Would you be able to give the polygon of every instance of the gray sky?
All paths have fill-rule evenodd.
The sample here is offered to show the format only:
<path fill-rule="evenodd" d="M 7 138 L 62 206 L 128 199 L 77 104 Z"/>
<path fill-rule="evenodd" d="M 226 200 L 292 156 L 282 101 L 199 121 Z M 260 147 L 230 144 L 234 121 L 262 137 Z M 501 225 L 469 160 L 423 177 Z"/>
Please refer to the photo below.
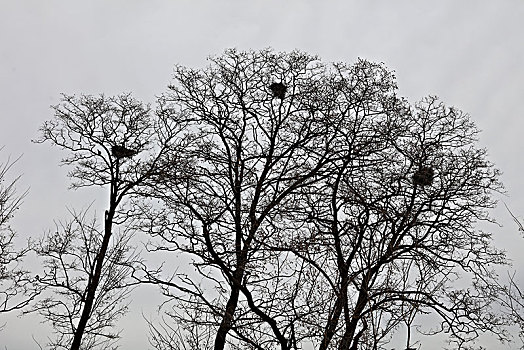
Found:
<path fill-rule="evenodd" d="M 319 55 L 323 61 L 354 61 L 359 57 L 383 62 L 396 72 L 400 93 L 413 102 L 429 94 L 437 95 L 446 103 L 468 112 L 481 130 L 481 144 L 488 148 L 491 159 L 502 171 L 509 197 L 502 198 L 518 216 L 524 215 L 524 164 L 519 156 L 524 146 L 524 0 L 495 1 L 465 0 L 414 1 L 342 0 L 309 1 L 287 0 L 208 0 L 178 0 L 46 1 L 0 0 L 0 145 L 5 145 L 0 160 L 5 161 L 7 155 L 24 155 L 14 170 L 24 174 L 20 188 L 30 187 L 30 192 L 14 223 L 22 241 L 31 235 L 37 236 L 53 225 L 53 219 L 65 217 L 65 206 L 84 206 L 95 198 L 94 193 L 86 191 L 68 192 L 67 169 L 57 167 L 61 154 L 57 149 L 31 143 L 43 121 L 53 116 L 49 106 L 58 102 L 61 93 L 104 93 L 108 95 L 130 92 L 145 101 L 154 102 L 154 96 L 165 91 L 175 63 L 203 67 L 207 56 L 222 53 L 225 48 L 256 49 L 271 47 L 279 51 L 298 49 Z M 136 293 L 131 313 L 119 323 L 123 329 L 122 349 L 147 349 L 146 328 L 140 312 L 149 314 L 155 305 L 154 290 L 142 290 Z M 0 335 L 0 347 L 6 346 L 12 350 L 37 348 L 30 334 L 45 343 L 47 328 L 31 318 L 16 319 L 16 315 L 0 316 L 0 324 L 7 321 L 7 327 Z M 516 268 L 523 267 L 524 257 L 519 257 L 524 244 L 503 206 L 492 213 L 505 227 L 492 227 L 498 246 L 508 249 Z M 424 349 L 440 349 L 442 344 L 425 344 Z"/>

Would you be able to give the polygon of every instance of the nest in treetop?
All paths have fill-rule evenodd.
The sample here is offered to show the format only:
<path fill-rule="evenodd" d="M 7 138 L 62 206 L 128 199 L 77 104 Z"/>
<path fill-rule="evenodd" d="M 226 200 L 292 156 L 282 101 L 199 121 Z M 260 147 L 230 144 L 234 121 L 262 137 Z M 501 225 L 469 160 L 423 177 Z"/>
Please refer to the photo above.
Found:
<path fill-rule="evenodd" d="M 414 174 L 412 178 L 414 183 L 421 186 L 428 186 L 432 184 L 433 183 L 434 175 L 434 169 L 430 167 L 420 167 Z"/>
<path fill-rule="evenodd" d="M 111 151 L 112 155 L 116 158 L 128 158 L 134 156 L 137 152 L 137 151 L 130 149 L 129 149 L 124 146 L 115 145 L 111 147 Z"/>
<path fill-rule="evenodd" d="M 273 98 L 274 97 L 281 99 L 284 99 L 287 88 L 284 84 L 279 82 L 280 83 L 272 83 L 269 87 L 273 94 Z"/>

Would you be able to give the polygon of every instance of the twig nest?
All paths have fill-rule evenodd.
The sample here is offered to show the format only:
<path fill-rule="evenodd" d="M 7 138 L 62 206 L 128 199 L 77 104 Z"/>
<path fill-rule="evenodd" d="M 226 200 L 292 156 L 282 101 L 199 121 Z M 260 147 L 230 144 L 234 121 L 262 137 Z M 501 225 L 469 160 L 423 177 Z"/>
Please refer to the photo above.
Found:
<path fill-rule="evenodd" d="M 277 83 L 272 83 L 269 87 L 272 92 L 274 98 L 275 97 L 280 99 L 284 99 L 287 88 L 283 83 L 279 82 Z"/>
<path fill-rule="evenodd" d="M 424 186 L 428 186 L 432 184 L 433 183 L 434 175 L 434 169 L 430 167 L 420 167 L 414 174 L 412 178 L 413 178 L 413 182 L 417 185 Z"/>
<path fill-rule="evenodd" d="M 116 158 L 128 158 L 133 156 L 137 153 L 135 150 L 129 149 L 124 146 L 114 145 L 111 149 L 112 155 Z"/>

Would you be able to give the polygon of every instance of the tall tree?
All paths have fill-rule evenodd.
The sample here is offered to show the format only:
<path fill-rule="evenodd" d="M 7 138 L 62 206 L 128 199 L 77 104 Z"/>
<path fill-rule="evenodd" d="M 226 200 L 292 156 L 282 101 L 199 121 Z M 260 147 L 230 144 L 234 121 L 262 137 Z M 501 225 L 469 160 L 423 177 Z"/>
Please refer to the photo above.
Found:
<path fill-rule="evenodd" d="M 225 349 L 227 335 L 233 330 L 235 336 L 255 345 L 254 335 L 245 333 L 253 319 L 247 311 L 251 310 L 259 317 L 267 321 L 279 344 L 286 346 L 286 336 L 266 312 L 256 305 L 246 286 L 257 265 L 271 258 L 259 242 L 275 235 L 271 227 L 284 213 L 285 207 L 294 205 L 293 194 L 300 189 L 319 181 L 337 155 L 330 150 L 333 127 L 326 118 L 311 118 L 316 107 L 312 104 L 321 88 L 322 68 L 313 57 L 296 52 L 289 56 L 275 55 L 268 51 L 253 55 L 229 51 L 228 57 L 213 59 L 215 66 L 204 72 L 178 67 L 175 76 L 177 83 L 165 97 L 171 110 L 186 121 L 192 140 L 178 156 L 185 164 L 171 162 L 174 172 L 166 173 L 152 190 L 154 195 L 164 199 L 173 210 L 162 224 L 158 222 L 162 215 L 154 215 L 159 227 L 153 232 L 183 251 L 198 256 L 195 266 L 205 278 L 207 286 L 200 286 L 189 278 L 183 277 L 179 282 L 158 280 L 157 275 L 150 275 L 152 282 L 174 287 L 185 293 L 179 299 L 190 307 L 208 307 L 211 318 L 204 324 L 216 324 L 214 349 Z M 299 88 L 303 93 L 298 101 L 300 113 L 284 102 L 289 98 L 294 100 Z M 168 230 L 161 224 L 170 225 L 170 219 L 174 220 L 173 230 Z M 161 250 L 170 249 L 164 241 L 157 248 Z M 224 280 L 218 280 L 215 272 L 222 273 Z M 188 240 L 182 244 L 176 244 L 183 238 Z M 239 323 L 245 323 L 247 328 L 238 327 Z M 165 289 L 166 294 L 171 295 L 170 289 Z"/>
<path fill-rule="evenodd" d="M 175 68 L 174 82 L 165 96 L 164 112 L 187 124 L 185 149 L 162 160 L 165 173 L 156 177 L 149 195 L 163 199 L 165 209 L 143 211 L 150 221 L 148 231 L 161 241 L 152 249 L 176 252 L 191 259 L 195 272 L 151 270 L 148 275 L 148 282 L 160 284 L 164 293 L 174 299 L 172 314 L 181 332 L 190 332 L 195 323 L 214 337 L 213 350 L 223 350 L 229 342 L 231 349 L 298 349 L 308 341 L 320 349 L 379 349 L 402 324 L 411 325 L 415 316 L 430 312 L 440 318 L 439 326 L 428 331 L 446 334 L 461 347 L 484 331 L 501 332 L 506 319 L 497 318 L 489 306 L 499 293 L 492 267 L 505 262 L 504 254 L 491 247 L 491 235 L 474 228 L 477 221 L 491 221 L 486 211 L 494 205 L 493 192 L 501 190 L 498 173 L 476 142 L 477 131 L 467 115 L 454 108 L 447 108 L 432 96 L 413 106 L 397 95 L 395 76 L 382 65 L 359 59 L 355 64 L 323 64 L 317 58 L 301 52 L 277 53 L 272 51 L 246 52 L 228 50 L 223 56 L 211 58 L 206 69 Z M 471 282 L 467 288 L 460 288 L 453 283 L 465 275 Z M 406 344 L 412 346 L 412 335 L 408 332 Z"/>
<path fill-rule="evenodd" d="M 0 313 L 22 309 L 38 294 L 38 290 L 31 288 L 31 279 L 26 271 L 19 266 L 28 249 L 16 249 L 14 244 L 15 232 L 10 225 L 10 222 L 19 208 L 27 192 L 18 194 L 16 190 L 16 185 L 20 177 L 10 178 L 10 172 L 14 165 L 20 158 L 14 159 L 8 158 L 6 162 L 0 163 Z"/>
<path fill-rule="evenodd" d="M 524 290 L 522 287 L 522 283 L 515 277 L 518 271 L 508 272 L 507 273 L 508 279 L 507 284 L 503 285 L 501 282 L 501 287 L 504 291 L 503 297 L 499 301 L 503 311 L 512 321 L 515 327 L 514 330 L 517 329 L 521 344 L 521 348 L 524 348 Z M 506 208 L 516 224 L 520 235 L 524 234 L 524 224 L 512 212 L 506 204 Z"/>
<path fill-rule="evenodd" d="M 316 196 L 309 200 L 312 213 L 310 232 L 302 244 L 310 245 L 312 237 L 322 242 L 317 250 L 308 249 L 303 254 L 311 261 L 326 261 L 311 265 L 319 276 L 326 279 L 324 291 L 331 289 L 332 305 L 326 309 L 324 325 L 318 331 L 319 349 L 340 349 L 377 348 L 388 329 L 405 322 L 409 325 L 417 314 L 433 313 L 441 317 L 441 323 L 430 332 L 447 332 L 459 348 L 485 331 L 502 334 L 505 321 L 492 312 L 491 305 L 501 291 L 492 267 L 505 263 L 505 255 L 491 246 L 491 236 L 474 228 L 477 220 L 489 220 L 486 210 L 496 204 L 490 197 L 491 192 L 501 189 L 497 179 L 498 173 L 485 158 L 485 151 L 474 146 L 476 131 L 468 116 L 455 109 L 446 108 L 434 98 L 427 98 L 411 110 L 406 109 L 394 123 L 400 126 L 397 134 L 377 134 L 374 138 L 380 146 L 370 154 L 355 153 L 339 166 L 340 172 L 325 184 L 324 198 Z M 472 280 L 471 287 L 461 289 L 457 286 L 459 278 Z M 411 347 L 411 334 L 408 328 L 407 348 Z M 380 118 L 375 117 L 370 123 L 380 123 Z"/>
<path fill-rule="evenodd" d="M 140 187 L 158 170 L 158 160 L 169 149 L 172 124 L 127 93 L 116 97 L 94 96 L 63 96 L 62 102 L 54 107 L 55 117 L 41 126 L 41 137 L 37 142 L 50 142 L 69 153 L 62 163 L 73 167 L 69 175 L 73 179 L 72 188 L 93 187 L 103 187 L 108 189 L 107 204 L 101 227 L 83 211 L 79 212 L 71 211 L 73 219 L 57 224 L 56 233 L 51 233 L 36 244 L 35 250 L 44 260 L 45 276 L 40 278 L 40 284 L 55 293 L 37 303 L 36 309 L 53 324 L 58 335 L 56 341 L 52 344 L 54 348 L 90 349 L 98 345 L 108 347 L 116 334 L 111 332 L 115 319 L 126 310 L 121 298 L 128 293 L 128 279 L 132 262 L 137 260 L 128 244 L 131 232 L 129 228 L 134 216 L 132 201 Z"/>

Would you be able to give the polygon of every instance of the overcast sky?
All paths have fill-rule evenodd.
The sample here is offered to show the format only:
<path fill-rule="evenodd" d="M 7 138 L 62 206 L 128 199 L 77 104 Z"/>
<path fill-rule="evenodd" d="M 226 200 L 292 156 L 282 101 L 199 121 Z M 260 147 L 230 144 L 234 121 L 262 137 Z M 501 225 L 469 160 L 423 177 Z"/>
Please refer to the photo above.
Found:
<path fill-rule="evenodd" d="M 518 216 L 524 215 L 524 164 L 521 155 L 524 144 L 524 0 L 375 1 L 327 0 L 323 1 L 273 0 L 145 1 L 123 0 L 100 1 L 0 0 L 0 145 L 5 145 L 0 161 L 5 161 L 8 155 L 24 155 L 14 170 L 23 174 L 21 189 L 30 187 L 30 191 L 14 222 L 21 241 L 41 234 L 53 225 L 53 219 L 65 217 L 65 206 L 84 206 L 95 199 L 94 194 L 86 191 L 68 192 L 67 169 L 57 167 L 62 154 L 55 148 L 31 143 L 43 121 L 52 117 L 50 105 L 58 103 L 61 93 L 116 94 L 127 91 L 147 102 L 154 102 L 154 96 L 166 91 L 174 63 L 199 67 L 205 65 L 207 56 L 222 53 L 226 48 L 257 49 L 271 47 L 278 51 L 298 49 L 321 56 L 322 60 L 354 62 L 358 57 L 383 62 L 396 72 L 400 93 L 413 102 L 429 94 L 439 96 L 445 103 L 467 111 L 482 131 L 480 144 L 489 150 L 491 160 L 501 169 L 508 196 L 502 198 Z M 154 304 L 153 290 L 137 291 L 131 313 L 119 324 L 123 329 L 122 349 L 147 349 L 147 332 L 141 313 L 149 314 Z M 37 348 L 30 335 L 45 343 L 47 328 L 31 318 L 15 319 L 16 315 L 0 316 L 0 323 L 8 322 L 0 337 L 0 348 L 7 347 L 12 350 Z M 519 259 L 524 243 L 503 206 L 492 213 L 504 227 L 491 226 L 499 246 L 507 249 L 517 268 L 521 267 L 524 257 Z M 442 343 L 424 344 L 423 349 L 441 349 Z"/>

